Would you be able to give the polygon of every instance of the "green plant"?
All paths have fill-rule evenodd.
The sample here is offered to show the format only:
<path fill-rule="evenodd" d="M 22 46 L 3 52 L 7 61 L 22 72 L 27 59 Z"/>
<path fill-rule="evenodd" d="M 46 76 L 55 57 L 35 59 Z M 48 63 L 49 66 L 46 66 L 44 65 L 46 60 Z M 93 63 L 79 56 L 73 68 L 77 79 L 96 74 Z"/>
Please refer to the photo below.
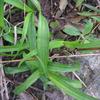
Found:
<path fill-rule="evenodd" d="M 100 47 L 100 40 L 88 40 L 88 42 L 84 42 L 84 40 L 71 41 L 57 40 L 52 40 L 50 41 L 51 34 L 50 33 L 48 23 L 45 17 L 42 15 L 41 8 L 40 4 L 38 0 L 30 0 L 31 3 L 32 1 L 34 8 L 34 9 L 29 5 L 24 4 L 21 0 L 0 0 L 0 16 L 2 16 L 2 18 L 0 20 L 2 23 L 0 25 L 2 28 L 3 31 L 5 26 L 6 27 L 4 23 L 3 11 L 3 2 L 8 3 L 18 8 L 27 12 L 24 23 L 23 28 L 19 29 L 20 31 L 17 33 L 21 34 L 21 38 L 17 44 L 15 45 L 12 44 L 10 40 L 8 40 L 11 44 L 11 46 L 4 46 L 0 47 L 0 52 L 1 54 L 4 53 L 10 52 L 12 54 L 16 54 L 15 56 L 21 53 L 22 56 L 23 54 L 23 58 L 19 64 L 19 66 L 17 67 L 11 68 L 13 67 L 5 67 L 5 72 L 8 74 L 14 74 L 26 71 L 31 71 L 31 75 L 20 85 L 15 88 L 14 92 L 15 94 L 19 94 L 27 89 L 34 83 L 39 79 L 44 83 L 44 87 L 45 86 L 49 85 L 49 83 L 52 82 L 52 85 L 57 87 L 69 95 L 73 97 L 78 100 L 96 100 L 96 99 L 82 92 L 77 88 L 80 88 L 81 86 L 81 82 L 78 80 L 72 80 L 62 75 L 62 73 L 67 72 L 72 72 L 77 71 L 80 69 L 78 63 L 71 65 L 59 64 L 61 63 L 56 62 L 52 62 L 49 57 L 49 50 L 51 50 L 54 48 L 59 48 L 63 46 L 74 49 L 77 48 L 83 48 L 96 47 Z M 84 29 L 81 33 L 77 28 L 71 26 L 76 33 L 77 31 L 77 34 L 73 33 L 74 32 L 70 30 L 70 28 L 65 29 L 64 32 L 69 33 L 69 35 L 78 35 L 82 34 L 83 36 L 91 32 L 91 31 L 93 27 L 93 24 L 90 19 L 88 24 L 87 22 Z M 35 13 L 37 7 L 39 17 L 38 22 L 38 26 L 35 25 L 34 18 L 35 20 Z M 9 34 L 15 31 L 11 29 L 9 33 L 7 38 L 4 38 L 4 33 L 1 38 L 8 39 L 10 35 L 13 39 L 13 37 Z M 22 50 L 26 50 L 29 52 L 28 53 L 24 51 L 25 52 L 21 52 Z M 36 26 L 38 28 L 38 30 L 36 30 Z M 59 42 L 59 45 L 55 45 L 58 44 Z M 11 24 L 10 27 L 12 27 Z M 89 30 L 86 29 L 89 28 Z"/>

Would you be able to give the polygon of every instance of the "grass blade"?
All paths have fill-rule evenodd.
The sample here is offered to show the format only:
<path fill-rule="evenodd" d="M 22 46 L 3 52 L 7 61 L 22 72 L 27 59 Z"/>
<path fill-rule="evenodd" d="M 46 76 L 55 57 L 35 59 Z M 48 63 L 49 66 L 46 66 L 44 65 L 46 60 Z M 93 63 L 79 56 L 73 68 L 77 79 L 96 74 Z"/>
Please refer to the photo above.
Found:
<path fill-rule="evenodd" d="M 14 94 L 19 94 L 23 92 L 30 87 L 33 83 L 37 81 L 40 76 L 39 72 L 37 70 L 33 73 L 32 73 L 31 77 L 30 75 L 28 79 L 26 79 L 26 81 L 20 85 L 16 87 L 14 91 L 16 93 Z"/>
<path fill-rule="evenodd" d="M 100 9 L 98 9 L 95 7 L 88 4 L 84 4 L 84 6 L 98 13 L 100 13 Z"/>
<path fill-rule="evenodd" d="M 76 7 L 77 7 L 81 6 L 84 1 L 85 0 L 76 0 Z"/>
<path fill-rule="evenodd" d="M 62 81 L 70 85 L 75 88 L 82 88 L 82 83 L 78 80 L 73 80 L 67 77 L 68 76 L 63 76 L 60 74 L 58 74 L 56 73 L 57 76 L 63 79 L 62 80 Z"/>
<path fill-rule="evenodd" d="M 19 67 L 5 67 L 4 69 L 6 74 L 15 74 L 27 71 L 30 69 L 26 66 L 28 65 L 23 64 L 25 65 L 23 65 Z"/>
<path fill-rule="evenodd" d="M 86 23 L 82 32 L 84 35 L 88 34 L 92 31 L 93 25 L 92 21 L 90 20 L 88 21 L 86 22 L 88 23 Z"/>
<path fill-rule="evenodd" d="M 100 48 L 100 39 L 93 39 L 95 40 L 91 40 L 87 43 L 79 43 L 81 44 L 76 47 L 77 48 Z"/>
<path fill-rule="evenodd" d="M 21 47 L 20 44 L 16 44 L 18 45 L 6 46 L 0 46 L 0 53 L 7 52 L 19 51 L 24 49 L 28 48 L 27 44 L 23 44 Z"/>
<path fill-rule="evenodd" d="M 44 64 L 46 66 L 47 66 L 49 55 L 49 29 L 47 20 L 40 14 L 39 17 L 38 31 L 37 40 L 37 46 L 38 56 Z"/>
<path fill-rule="evenodd" d="M 19 64 L 19 66 L 26 60 L 30 59 L 30 57 L 31 59 L 33 55 L 34 57 L 37 53 L 37 51 L 36 50 L 32 50 L 32 51 L 25 55 Z"/>
<path fill-rule="evenodd" d="M 41 12 L 41 8 L 40 4 L 38 0 L 31 0 L 31 2 L 35 5 L 39 12 Z"/>
<path fill-rule="evenodd" d="M 29 24 L 31 16 L 32 13 L 28 13 L 26 17 L 25 18 L 24 24 L 22 32 L 22 37 L 21 42 L 23 43 L 26 38 L 27 32 L 28 32 Z"/>
<path fill-rule="evenodd" d="M 63 46 L 64 46 L 64 41 L 62 40 L 52 40 L 51 42 L 50 40 L 49 47 L 50 49 L 59 48 Z"/>
<path fill-rule="evenodd" d="M 4 0 L 0 0 L 0 27 L 2 28 L 4 25 Z"/>
<path fill-rule="evenodd" d="M 70 48 L 75 49 L 76 48 L 80 49 L 81 48 L 100 48 L 100 39 L 93 39 L 92 41 L 92 39 L 87 42 L 89 43 L 86 43 L 78 41 L 66 41 L 64 42 L 64 46 Z"/>
<path fill-rule="evenodd" d="M 14 6 L 23 10 L 27 12 L 31 12 L 33 10 L 27 6 L 27 5 L 22 2 L 22 0 L 4 0 L 5 2 Z"/>
<path fill-rule="evenodd" d="M 64 41 L 64 46 L 70 48 L 75 49 L 73 48 L 78 48 L 76 47 L 80 45 L 80 41 L 76 40 L 77 41 Z"/>
<path fill-rule="evenodd" d="M 91 16 L 95 14 L 92 12 L 87 11 L 83 11 L 83 12 L 78 13 L 78 15 L 84 16 L 88 16 L 86 17 L 90 16 L 89 17 Z"/>
<path fill-rule="evenodd" d="M 97 21 L 100 22 L 100 16 L 93 16 L 90 18 L 92 18 Z"/>
<path fill-rule="evenodd" d="M 57 63 L 53 63 L 49 65 L 49 70 L 55 72 L 61 72 L 59 73 L 66 72 L 70 72 L 79 71 L 80 67 L 79 63 L 74 64 L 72 65 L 68 65 Z"/>
<path fill-rule="evenodd" d="M 28 38 L 28 42 L 30 50 L 36 49 L 36 31 L 34 23 L 34 14 L 32 13 L 30 17 L 29 26 L 27 27 L 29 27 L 27 32 L 28 34 L 27 33 Z"/>
<path fill-rule="evenodd" d="M 83 93 L 79 90 L 73 87 L 67 83 L 63 81 L 64 80 L 60 77 L 58 76 L 60 75 L 52 74 L 52 72 L 49 76 L 50 80 L 59 88 L 69 95 L 73 97 L 78 100 L 98 100 L 94 98 Z"/>
<path fill-rule="evenodd" d="M 25 18 L 23 29 L 22 34 L 23 32 L 21 41 L 22 45 L 23 43 L 26 38 L 27 35 L 28 37 L 28 42 L 30 50 L 37 48 L 36 47 L 36 33 L 34 23 L 34 14 L 32 13 L 28 13 L 26 17 Z"/>

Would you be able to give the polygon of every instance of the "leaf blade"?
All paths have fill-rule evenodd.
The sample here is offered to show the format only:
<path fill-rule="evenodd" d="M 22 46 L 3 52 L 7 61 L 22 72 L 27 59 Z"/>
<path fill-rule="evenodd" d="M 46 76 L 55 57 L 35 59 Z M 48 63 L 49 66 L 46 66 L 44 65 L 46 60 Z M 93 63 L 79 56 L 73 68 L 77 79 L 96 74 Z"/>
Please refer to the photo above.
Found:
<path fill-rule="evenodd" d="M 20 0 L 4 0 L 5 2 L 14 6 L 21 9 L 26 11 L 27 12 L 31 12 L 33 10 L 30 8 Z"/>
<path fill-rule="evenodd" d="M 92 31 L 93 25 L 92 21 L 90 19 L 85 25 L 83 31 L 81 32 L 85 35 L 88 34 Z"/>
<path fill-rule="evenodd" d="M 63 64 L 57 63 L 53 63 L 49 65 L 49 70 L 55 72 L 61 72 L 59 73 L 66 72 L 71 72 L 78 71 L 80 69 L 80 65 L 81 64 L 77 63 L 70 65 Z"/>
<path fill-rule="evenodd" d="M 71 25 L 66 25 L 68 26 L 64 26 L 66 27 L 62 30 L 67 34 L 73 36 L 75 36 L 80 35 L 80 31 L 75 27 Z"/>
<path fill-rule="evenodd" d="M 77 89 L 74 88 L 70 85 L 64 82 L 63 81 L 61 77 L 60 79 L 60 76 L 54 74 L 50 74 L 49 77 L 52 82 L 59 88 L 62 90 L 62 88 L 64 92 L 78 100 L 98 100 L 94 98 L 83 93 Z"/>
<path fill-rule="evenodd" d="M 28 88 L 36 81 L 37 81 L 40 76 L 39 72 L 37 70 L 28 77 L 30 78 L 27 78 L 25 82 L 15 88 L 14 92 L 15 94 L 19 94 L 23 92 Z"/>
<path fill-rule="evenodd" d="M 4 0 L 0 0 L 0 27 L 3 28 L 4 24 L 4 7 L 3 9 L 4 5 Z"/>
<path fill-rule="evenodd" d="M 47 20 L 40 14 L 39 17 L 38 32 L 37 39 L 37 45 L 38 57 L 41 59 L 45 66 L 47 66 L 48 61 L 49 57 L 49 29 Z"/>

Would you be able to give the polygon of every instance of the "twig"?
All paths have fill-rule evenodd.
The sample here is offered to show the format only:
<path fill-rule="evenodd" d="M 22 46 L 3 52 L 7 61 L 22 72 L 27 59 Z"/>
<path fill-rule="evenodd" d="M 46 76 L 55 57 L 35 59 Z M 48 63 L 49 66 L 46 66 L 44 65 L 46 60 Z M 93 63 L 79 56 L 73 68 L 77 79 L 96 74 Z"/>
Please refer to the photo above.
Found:
<path fill-rule="evenodd" d="M 97 54 L 82 54 L 76 55 L 78 54 L 75 55 L 63 56 L 54 55 L 50 57 L 51 59 L 58 58 L 71 58 L 76 57 L 80 57 L 93 56 L 100 56 L 100 53 L 95 53 Z"/>
<path fill-rule="evenodd" d="M 4 70 L 3 70 L 2 57 L 0 57 L 0 63 L 1 61 L 0 66 L 0 89 L 1 99 L 4 100 L 9 100 L 9 98 L 7 86 L 7 82 L 5 78 Z M 3 45 L 3 42 L 1 37 L 0 40 L 0 46 Z"/>
<path fill-rule="evenodd" d="M 5 63 L 10 63 L 19 62 L 23 60 L 24 59 L 18 59 L 14 60 L 10 60 L 0 61 L 0 63 L 4 64 Z M 35 59 L 29 59 L 25 61 L 31 61 Z"/>
<path fill-rule="evenodd" d="M 88 87 L 86 85 L 81 79 L 74 71 L 73 73 L 80 82 L 86 87 Z"/>
<path fill-rule="evenodd" d="M 16 45 L 17 41 L 17 26 L 14 26 L 14 45 Z"/>
<path fill-rule="evenodd" d="M 95 53 L 97 54 L 84 54 L 74 55 L 64 56 L 54 55 L 48 58 L 51 58 L 49 59 L 62 58 L 69 58 L 80 57 L 93 56 L 100 56 L 100 53 Z M 10 63 L 19 62 L 23 59 L 17 59 L 15 60 L 10 60 L 0 61 L 0 63 L 4 64 L 5 63 Z M 25 61 L 31 61 L 35 59 L 33 58 L 34 59 L 29 59 Z"/>

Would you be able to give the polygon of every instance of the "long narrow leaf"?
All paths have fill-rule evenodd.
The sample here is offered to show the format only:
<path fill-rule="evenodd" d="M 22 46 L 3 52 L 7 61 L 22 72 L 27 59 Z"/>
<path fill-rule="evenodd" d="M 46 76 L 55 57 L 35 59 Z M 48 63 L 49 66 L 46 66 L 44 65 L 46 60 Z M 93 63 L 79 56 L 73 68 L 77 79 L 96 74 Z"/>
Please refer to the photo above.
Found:
<path fill-rule="evenodd" d="M 26 38 L 27 35 L 28 37 L 28 42 L 30 50 L 35 49 L 36 45 L 36 33 L 34 23 L 34 14 L 32 13 L 28 13 L 26 17 L 25 18 L 23 29 L 22 34 L 23 32 L 21 42 L 22 44 Z"/>
<path fill-rule="evenodd" d="M 19 66 L 26 60 L 30 59 L 31 57 L 36 55 L 37 53 L 37 51 L 36 50 L 32 50 L 32 51 L 25 55 L 19 64 Z"/>
<path fill-rule="evenodd" d="M 59 73 L 66 72 L 72 72 L 77 71 L 81 68 L 80 67 L 79 63 L 74 64 L 72 65 L 68 65 L 57 63 L 53 63 L 49 65 L 49 70 L 55 72 L 61 72 Z"/>
<path fill-rule="evenodd" d="M 74 49 L 77 48 L 100 48 L 100 39 L 95 39 L 93 40 L 89 40 L 89 42 L 87 43 L 82 42 L 78 41 L 72 41 L 70 42 L 71 41 L 66 41 L 64 42 L 64 46 L 70 48 Z"/>
<path fill-rule="evenodd" d="M 90 40 L 89 43 L 79 43 L 81 44 L 76 47 L 78 48 L 100 48 L 100 39 L 93 39 L 95 40 Z"/>
<path fill-rule="evenodd" d="M 87 34 L 88 34 L 92 31 L 93 25 L 92 21 L 90 20 L 88 21 L 86 22 L 88 23 L 86 23 L 82 32 L 82 33 L 86 35 Z"/>
<path fill-rule="evenodd" d="M 58 74 L 56 73 L 58 77 L 62 78 L 62 81 L 70 85 L 75 88 L 82 88 L 82 84 L 79 80 L 75 80 L 74 78 L 74 80 L 67 77 L 68 76 L 63 76 L 60 74 Z"/>
<path fill-rule="evenodd" d="M 40 4 L 38 0 L 31 0 L 31 2 L 35 5 L 39 12 L 41 12 L 41 8 Z"/>
<path fill-rule="evenodd" d="M 19 67 L 5 67 L 4 69 L 6 74 L 15 74 L 27 71 L 30 69 L 25 65 L 23 65 Z"/>
<path fill-rule="evenodd" d="M 96 12 L 100 13 L 100 9 L 97 9 L 97 8 L 93 6 L 88 4 L 84 4 L 84 6 Z"/>
<path fill-rule="evenodd" d="M 0 27 L 3 27 L 4 25 L 4 0 L 0 0 Z"/>
<path fill-rule="evenodd" d="M 28 79 L 27 78 L 25 82 L 15 88 L 14 92 L 17 94 L 19 94 L 23 92 L 30 87 L 33 83 L 37 81 L 40 76 L 39 72 L 37 70 L 33 73 L 32 74 Z"/>
<path fill-rule="evenodd" d="M 14 6 L 28 12 L 32 11 L 32 9 L 27 6 L 27 5 L 22 2 L 22 0 L 4 0 L 5 2 Z"/>
<path fill-rule="evenodd" d="M 41 59 L 37 56 L 37 58 L 39 62 L 38 65 L 39 63 L 39 67 L 41 75 L 45 75 L 47 78 L 47 66 L 45 65 L 44 64 Z"/>
<path fill-rule="evenodd" d="M 18 43 L 17 45 L 9 46 L 0 46 L 0 53 L 7 52 L 19 51 L 24 49 L 28 48 L 27 44 L 23 44 L 20 48 L 20 45 Z"/>
<path fill-rule="evenodd" d="M 47 66 L 48 60 L 49 56 L 48 58 L 49 54 L 49 29 L 48 24 L 45 18 L 40 14 L 39 17 L 38 31 L 37 40 L 37 45 L 38 57 L 41 59 L 45 66 Z"/>
<path fill-rule="evenodd" d="M 68 84 L 69 83 L 64 82 L 62 78 L 55 74 L 52 74 L 52 72 L 49 76 L 50 80 L 59 88 L 69 95 L 73 97 L 78 100 L 98 100 L 94 98 L 83 93 L 79 90 L 75 88 Z"/>
<path fill-rule="evenodd" d="M 64 41 L 62 40 L 53 40 L 49 42 L 49 47 L 50 49 L 59 48 L 63 46 L 64 46 Z"/>
<path fill-rule="evenodd" d="M 24 24 L 22 32 L 22 37 L 21 42 L 25 42 L 24 41 L 26 38 L 27 33 L 28 35 L 27 31 L 28 33 L 29 24 L 31 16 L 32 13 L 28 13 L 26 17 L 25 18 Z"/>
<path fill-rule="evenodd" d="M 76 0 L 76 7 L 77 7 L 81 6 L 84 1 L 85 0 Z"/>
<path fill-rule="evenodd" d="M 30 18 L 27 34 L 28 32 L 27 37 L 28 35 L 28 41 L 27 39 L 29 46 L 30 50 L 36 49 L 36 31 L 34 21 L 34 14 L 32 13 L 30 17 Z"/>

